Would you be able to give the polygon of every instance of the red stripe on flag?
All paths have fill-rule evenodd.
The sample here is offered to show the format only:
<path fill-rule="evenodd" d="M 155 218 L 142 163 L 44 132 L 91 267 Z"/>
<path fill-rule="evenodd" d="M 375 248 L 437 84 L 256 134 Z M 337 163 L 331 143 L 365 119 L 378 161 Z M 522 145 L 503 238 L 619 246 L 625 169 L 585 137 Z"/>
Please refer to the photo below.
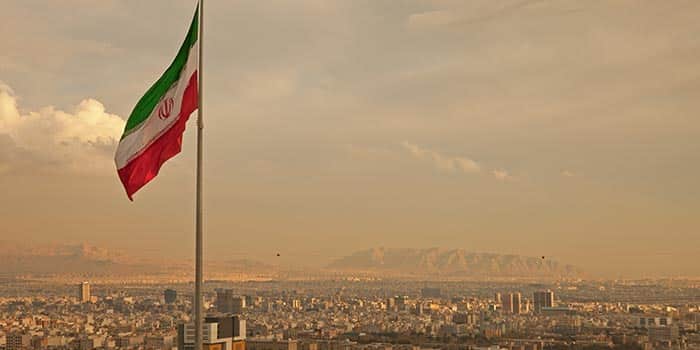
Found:
<path fill-rule="evenodd" d="M 198 108 L 198 87 L 197 72 L 195 72 L 190 79 L 187 87 L 184 92 L 181 104 L 180 113 L 177 120 L 174 125 L 156 140 L 145 150 L 140 155 L 133 159 L 124 167 L 118 170 L 119 177 L 125 189 L 129 199 L 133 201 L 133 194 L 135 193 L 154 178 L 158 173 L 161 167 L 165 162 L 181 152 L 182 144 L 182 136 L 185 130 L 190 114 Z"/>

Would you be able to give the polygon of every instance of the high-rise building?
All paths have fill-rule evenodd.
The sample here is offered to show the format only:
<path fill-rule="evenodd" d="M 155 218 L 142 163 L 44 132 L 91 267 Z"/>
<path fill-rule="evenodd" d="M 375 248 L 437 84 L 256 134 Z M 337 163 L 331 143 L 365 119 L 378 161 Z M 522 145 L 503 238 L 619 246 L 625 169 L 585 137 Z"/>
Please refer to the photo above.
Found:
<path fill-rule="evenodd" d="M 512 313 L 515 314 L 520 314 L 522 310 L 522 306 L 521 293 L 517 292 L 519 293 L 514 293 L 512 294 L 513 306 Z"/>
<path fill-rule="evenodd" d="M 233 314 L 242 314 L 246 306 L 246 301 L 245 297 L 240 296 L 236 296 L 233 292 L 233 290 L 228 289 L 226 290 L 217 290 L 216 307 L 217 311 L 222 313 Z"/>
<path fill-rule="evenodd" d="M 502 302 L 502 298 L 501 293 L 496 292 L 494 295 L 494 299 L 496 304 L 500 305 Z"/>
<path fill-rule="evenodd" d="M 177 291 L 176 291 L 172 289 L 166 289 L 164 292 L 164 299 L 166 304 L 171 304 L 176 302 L 177 296 Z"/>
<path fill-rule="evenodd" d="M 419 316 L 424 314 L 425 310 L 425 307 L 423 303 L 422 302 L 418 302 L 415 308 L 415 312 L 414 313 Z"/>
<path fill-rule="evenodd" d="M 396 302 L 395 298 L 391 297 L 387 299 L 387 311 L 395 311 L 396 307 Z"/>
<path fill-rule="evenodd" d="M 533 298 L 534 304 L 534 313 L 540 314 L 543 308 L 550 308 L 554 307 L 554 293 L 550 289 L 546 291 L 538 291 L 534 292 Z"/>
<path fill-rule="evenodd" d="M 241 296 L 238 296 L 233 298 L 232 302 L 231 313 L 236 314 L 238 315 L 243 314 L 244 310 L 246 307 L 245 297 Z"/>
<path fill-rule="evenodd" d="M 11 333 L 6 336 L 6 343 L 5 350 L 19 350 L 24 349 L 29 347 L 31 342 L 31 336 L 26 334 L 18 333 Z"/>
<path fill-rule="evenodd" d="M 212 317 L 205 317 L 205 323 L 217 323 L 217 338 L 222 338 L 245 339 L 246 335 L 246 321 L 239 316 L 235 315 L 234 316 Z"/>
<path fill-rule="evenodd" d="M 441 292 L 440 288 L 430 288 L 426 287 L 421 289 L 421 294 L 423 298 L 440 298 L 441 296 Z"/>
<path fill-rule="evenodd" d="M 89 282 L 85 281 L 86 282 L 83 282 L 78 285 L 79 291 L 79 301 L 83 303 L 90 302 L 91 299 L 90 286 Z"/>
<path fill-rule="evenodd" d="M 177 343 L 178 350 L 194 350 L 195 328 L 193 323 L 186 323 L 188 324 L 181 323 L 183 324 L 178 324 Z"/>
<path fill-rule="evenodd" d="M 670 317 L 656 317 L 644 316 L 638 318 L 637 325 L 642 328 L 652 327 L 657 326 L 667 326 L 673 324 L 673 319 Z"/>
<path fill-rule="evenodd" d="M 234 296 L 233 290 L 229 289 L 224 290 L 222 289 L 216 291 L 216 295 L 215 306 L 217 311 L 223 313 L 228 313 L 231 307 L 231 301 Z"/>
<path fill-rule="evenodd" d="M 395 302 L 395 306 L 398 311 L 405 311 L 407 307 L 408 303 L 408 296 L 403 295 L 405 296 L 395 296 L 394 298 Z"/>
<path fill-rule="evenodd" d="M 206 317 L 202 328 L 203 349 L 238 350 L 245 349 L 246 328 L 244 320 L 237 316 L 227 316 L 225 317 Z M 194 349 L 194 343 L 195 331 L 193 322 L 188 324 L 178 324 L 178 345 L 178 350 L 190 350 Z"/>
<path fill-rule="evenodd" d="M 521 302 L 521 294 L 518 292 L 514 293 L 509 293 L 504 296 L 501 303 L 502 309 L 504 313 L 509 314 L 520 314 L 522 309 Z"/>
<path fill-rule="evenodd" d="M 458 313 L 453 314 L 452 321 L 456 324 L 464 324 L 473 325 L 477 324 L 478 320 L 478 318 L 476 314 L 472 313 L 462 313 L 458 312 Z"/>
<path fill-rule="evenodd" d="M 513 308 L 512 305 L 513 303 L 512 298 L 512 294 L 505 294 L 501 299 L 501 308 L 502 312 L 508 314 L 512 313 Z"/>

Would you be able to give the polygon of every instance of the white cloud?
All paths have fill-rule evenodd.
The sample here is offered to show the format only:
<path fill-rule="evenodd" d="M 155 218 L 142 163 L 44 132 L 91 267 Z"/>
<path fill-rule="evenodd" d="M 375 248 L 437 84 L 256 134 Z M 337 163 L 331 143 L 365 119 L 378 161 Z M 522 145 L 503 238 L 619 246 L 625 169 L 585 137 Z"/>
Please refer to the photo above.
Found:
<path fill-rule="evenodd" d="M 413 157 L 418 159 L 431 162 L 434 167 L 442 171 L 451 173 L 455 172 L 470 173 L 478 173 L 482 171 L 482 166 L 477 162 L 471 159 L 464 157 L 451 157 L 429 149 L 424 148 L 406 141 L 401 144 Z M 488 172 L 495 178 L 500 181 L 508 181 L 517 179 L 507 171 L 502 169 L 495 169 Z"/>
<path fill-rule="evenodd" d="M 465 173 L 475 173 L 481 171 L 481 166 L 475 161 L 471 159 L 463 157 L 451 157 L 443 155 L 438 152 L 422 148 L 414 144 L 404 141 L 401 145 L 410 152 L 415 157 L 419 159 L 431 161 L 435 167 L 443 171 L 452 172 L 458 171 Z"/>
<path fill-rule="evenodd" d="M 100 102 L 93 99 L 86 99 L 80 102 L 73 112 L 61 111 L 50 105 L 34 111 L 23 112 L 18 106 L 15 94 L 7 85 L 0 83 L 0 136 L 6 146 L 0 156 L 0 172 L 6 172 L 29 166 L 33 170 L 49 168 L 53 170 L 100 171 L 113 167 L 111 159 L 114 148 L 124 127 L 124 121 L 116 115 L 107 113 Z"/>

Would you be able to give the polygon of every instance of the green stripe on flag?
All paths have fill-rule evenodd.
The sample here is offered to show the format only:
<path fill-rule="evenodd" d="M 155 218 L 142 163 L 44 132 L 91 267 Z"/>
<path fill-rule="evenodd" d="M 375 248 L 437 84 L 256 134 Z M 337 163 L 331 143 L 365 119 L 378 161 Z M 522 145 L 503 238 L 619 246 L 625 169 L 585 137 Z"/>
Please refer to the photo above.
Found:
<path fill-rule="evenodd" d="M 186 38 L 178 52 L 176 57 L 166 71 L 138 102 L 127 121 L 122 139 L 136 129 L 147 119 L 161 99 L 164 94 L 178 81 L 182 71 L 188 59 L 190 49 L 197 41 L 198 37 L 198 9 L 193 19 Z"/>

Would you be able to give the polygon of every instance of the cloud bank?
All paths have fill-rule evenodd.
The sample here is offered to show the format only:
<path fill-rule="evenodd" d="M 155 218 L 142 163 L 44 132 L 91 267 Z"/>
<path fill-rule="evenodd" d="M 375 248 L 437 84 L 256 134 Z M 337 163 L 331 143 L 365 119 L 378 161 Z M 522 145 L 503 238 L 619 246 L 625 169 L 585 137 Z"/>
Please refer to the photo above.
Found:
<path fill-rule="evenodd" d="M 423 160 L 431 161 L 436 168 L 443 171 L 450 172 L 476 173 L 481 171 L 481 166 L 475 161 L 471 159 L 463 157 L 449 157 L 432 150 L 426 149 L 411 143 L 405 141 L 401 145 L 412 154 L 416 158 Z"/>
<path fill-rule="evenodd" d="M 435 168 L 443 172 L 452 173 L 458 172 L 463 173 L 481 173 L 483 169 L 479 163 L 469 158 L 456 156 L 448 156 L 436 151 L 424 148 L 406 141 L 401 143 L 402 147 L 410 153 L 414 158 L 431 162 Z M 502 169 L 494 169 L 488 172 L 492 177 L 500 181 L 507 181 L 517 179 L 507 171 Z"/>
<path fill-rule="evenodd" d="M 103 104 L 93 99 L 82 100 L 72 112 L 63 111 L 49 105 L 34 111 L 21 111 L 18 105 L 18 99 L 12 89 L 7 85 L 0 83 L 0 174 L 30 171 L 57 171 L 102 172 L 113 167 L 111 157 L 125 123 L 119 116 L 107 113 Z"/>

